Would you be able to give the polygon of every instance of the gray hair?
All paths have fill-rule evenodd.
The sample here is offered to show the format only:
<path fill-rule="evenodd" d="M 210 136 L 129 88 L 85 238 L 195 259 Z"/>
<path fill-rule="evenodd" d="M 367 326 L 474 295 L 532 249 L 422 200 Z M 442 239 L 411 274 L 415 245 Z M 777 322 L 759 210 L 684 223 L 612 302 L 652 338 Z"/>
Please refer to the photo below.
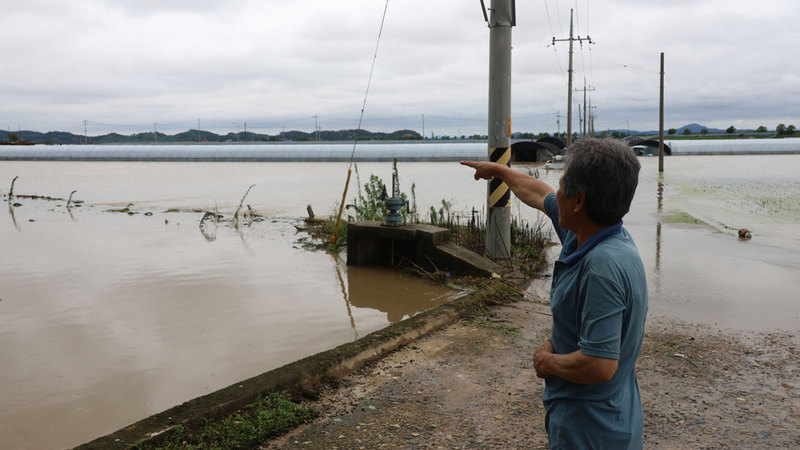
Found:
<path fill-rule="evenodd" d="M 612 225 L 618 223 L 629 210 L 638 182 L 640 163 L 628 145 L 612 139 L 584 139 L 568 147 L 565 154 L 565 166 L 563 190 L 566 196 L 571 196 L 583 191 L 586 197 L 586 210 L 588 218 L 594 222 L 603 225 Z"/>

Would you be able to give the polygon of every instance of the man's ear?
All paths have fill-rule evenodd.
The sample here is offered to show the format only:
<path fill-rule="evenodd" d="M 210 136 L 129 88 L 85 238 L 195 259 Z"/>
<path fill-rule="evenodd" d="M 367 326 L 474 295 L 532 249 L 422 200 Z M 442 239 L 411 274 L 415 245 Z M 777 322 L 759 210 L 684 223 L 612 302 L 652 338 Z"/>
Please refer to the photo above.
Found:
<path fill-rule="evenodd" d="M 585 209 L 586 201 L 586 196 L 584 192 L 577 192 L 574 197 L 575 197 L 575 201 L 573 209 L 574 212 L 579 212 Z"/>

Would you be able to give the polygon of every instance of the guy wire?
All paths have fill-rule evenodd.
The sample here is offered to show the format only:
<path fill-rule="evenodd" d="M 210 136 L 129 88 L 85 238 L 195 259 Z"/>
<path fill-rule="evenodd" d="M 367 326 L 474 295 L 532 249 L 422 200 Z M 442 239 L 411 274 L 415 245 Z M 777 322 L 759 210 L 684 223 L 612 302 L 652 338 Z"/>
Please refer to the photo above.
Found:
<path fill-rule="evenodd" d="M 378 49 L 381 38 L 385 20 L 386 13 L 388 8 L 388 0 L 386 0 L 385 6 L 382 18 L 372 63 L 369 75 L 365 93 L 358 125 L 353 147 L 349 163 L 348 170 L 351 168 L 356 149 L 356 147 L 363 120 L 366 104 L 377 58 Z"/>
<path fill-rule="evenodd" d="M 338 233 L 347 193 L 352 172 L 352 167 L 357 144 L 363 120 L 366 104 L 377 58 L 377 54 L 383 30 L 389 0 L 386 0 L 378 35 L 373 58 L 361 110 L 359 121 L 348 166 L 348 172 L 340 206 L 336 222 L 331 240 L 331 245 L 335 247 L 338 237 Z"/>

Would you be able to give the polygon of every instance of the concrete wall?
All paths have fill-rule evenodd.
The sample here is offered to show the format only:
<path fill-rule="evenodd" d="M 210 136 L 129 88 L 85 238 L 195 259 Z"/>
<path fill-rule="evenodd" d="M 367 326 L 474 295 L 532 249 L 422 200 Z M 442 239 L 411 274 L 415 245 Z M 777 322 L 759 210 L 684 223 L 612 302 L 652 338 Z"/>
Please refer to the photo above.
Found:
<path fill-rule="evenodd" d="M 487 258 L 465 249 L 450 242 L 450 233 L 448 229 L 422 224 L 411 224 L 398 227 L 387 227 L 378 222 L 357 222 L 348 225 L 347 265 L 378 265 L 382 266 L 413 265 L 432 272 L 437 270 L 467 275 L 489 276 L 493 273 L 502 273 L 502 267 Z"/>

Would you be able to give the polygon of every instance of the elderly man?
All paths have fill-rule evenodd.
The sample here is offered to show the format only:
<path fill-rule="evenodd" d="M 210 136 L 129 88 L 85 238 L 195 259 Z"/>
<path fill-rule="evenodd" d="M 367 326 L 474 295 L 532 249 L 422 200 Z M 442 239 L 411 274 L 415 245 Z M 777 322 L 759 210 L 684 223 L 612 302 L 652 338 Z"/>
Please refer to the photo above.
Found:
<path fill-rule="evenodd" d="M 586 139 L 574 144 L 566 150 L 564 171 L 556 193 L 548 184 L 503 165 L 489 162 L 461 161 L 465 165 L 475 169 L 475 179 L 501 178 L 520 200 L 548 215 L 562 244 L 561 254 L 555 263 L 550 298 L 553 320 L 551 335 L 533 354 L 534 366 L 538 377 L 546 379 L 543 401 L 546 411 L 546 425 L 551 449 L 581 449 L 594 448 L 625 449 L 642 447 L 643 415 L 635 367 L 643 339 L 647 305 L 646 274 L 634 241 L 622 224 L 622 218 L 629 210 L 638 182 L 639 162 L 627 145 L 611 140 Z"/>

